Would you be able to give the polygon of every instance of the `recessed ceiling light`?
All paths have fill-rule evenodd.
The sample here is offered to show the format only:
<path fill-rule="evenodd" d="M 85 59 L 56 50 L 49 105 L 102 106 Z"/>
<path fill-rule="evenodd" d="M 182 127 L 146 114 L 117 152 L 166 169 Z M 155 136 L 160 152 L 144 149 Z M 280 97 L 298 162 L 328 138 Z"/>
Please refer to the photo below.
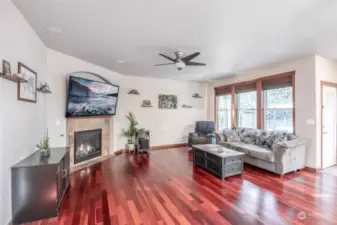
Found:
<path fill-rule="evenodd" d="M 52 34 L 60 34 L 62 31 L 60 28 L 52 26 L 48 26 L 50 27 L 46 27 L 46 31 Z"/>
<path fill-rule="evenodd" d="M 123 60 L 118 60 L 117 63 L 118 63 L 122 64 L 126 62 Z"/>

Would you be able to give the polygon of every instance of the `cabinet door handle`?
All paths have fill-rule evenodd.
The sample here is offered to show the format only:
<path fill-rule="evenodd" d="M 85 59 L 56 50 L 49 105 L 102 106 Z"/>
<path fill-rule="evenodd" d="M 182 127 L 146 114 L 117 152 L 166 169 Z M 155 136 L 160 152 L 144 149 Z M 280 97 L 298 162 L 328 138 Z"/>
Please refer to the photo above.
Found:
<path fill-rule="evenodd" d="M 63 172 L 62 177 L 63 178 L 65 178 L 67 176 L 68 172 L 68 171 L 69 170 L 65 169 L 61 172 Z"/>

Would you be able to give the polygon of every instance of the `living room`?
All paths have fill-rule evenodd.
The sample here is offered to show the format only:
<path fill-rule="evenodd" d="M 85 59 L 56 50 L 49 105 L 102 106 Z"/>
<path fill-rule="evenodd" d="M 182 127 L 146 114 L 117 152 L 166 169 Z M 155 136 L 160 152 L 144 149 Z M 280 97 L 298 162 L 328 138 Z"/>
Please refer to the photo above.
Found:
<path fill-rule="evenodd" d="M 0 2 L 0 27 L 3 32 L 0 44 L 0 103 L 0 148 L 2 169 L 0 173 L 0 224 L 252 224 L 336 224 L 336 179 L 336 92 L 337 82 L 336 15 L 337 3 L 330 1 L 321 2 L 300 0 L 296 4 L 291 1 L 272 3 L 262 0 L 254 3 L 222 1 L 166 1 L 162 2 L 104 1 L 100 2 L 55 0 L 51 1 L 33 1 L 14 0 Z M 70 82 L 73 77 L 88 80 L 99 86 L 119 87 L 113 113 L 88 116 L 69 116 L 69 94 L 71 90 Z M 76 160 L 76 132 L 100 129 L 100 153 L 89 160 Z M 224 157 L 226 151 L 237 156 L 236 172 L 228 173 L 224 168 L 219 175 L 198 163 L 195 158 L 198 154 L 207 157 L 199 159 L 204 162 L 218 154 L 223 164 L 231 159 Z M 243 150 L 237 144 L 248 146 L 253 135 L 239 136 L 241 128 L 254 129 L 254 144 L 261 140 L 262 132 L 283 132 L 282 141 L 257 146 L 258 155 L 252 150 Z M 62 162 L 63 169 L 60 173 L 63 193 L 58 193 L 59 180 L 45 174 L 53 167 L 52 174 L 61 167 L 60 160 L 55 164 L 53 160 L 62 149 L 68 159 Z M 130 122 L 126 117 L 131 112 L 135 117 L 139 137 L 130 135 Z M 198 123 L 211 124 L 210 134 L 199 132 Z M 188 146 L 190 140 L 190 145 L 209 144 L 220 151 L 213 154 L 210 149 Z M 27 160 L 41 154 L 41 158 L 27 166 Z M 46 156 L 42 155 L 44 142 L 48 143 Z M 139 134 L 144 128 L 146 138 L 141 139 Z M 145 154 L 138 153 L 139 148 L 146 149 Z M 260 155 L 272 158 L 262 161 Z M 230 141 L 232 133 L 238 141 Z M 279 157 L 277 151 L 286 152 Z"/>

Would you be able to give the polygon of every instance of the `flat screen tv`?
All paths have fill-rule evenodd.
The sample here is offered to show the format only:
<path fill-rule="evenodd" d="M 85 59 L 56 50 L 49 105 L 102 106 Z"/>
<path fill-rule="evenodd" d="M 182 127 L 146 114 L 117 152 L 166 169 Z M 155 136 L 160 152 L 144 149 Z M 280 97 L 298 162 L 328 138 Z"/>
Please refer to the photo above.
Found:
<path fill-rule="evenodd" d="M 68 91 L 67 104 L 66 117 L 96 116 L 109 115 L 115 115 L 117 106 L 119 90 L 119 86 L 115 85 L 112 85 L 100 82 L 77 77 L 71 76 L 70 75 L 68 85 Z"/>

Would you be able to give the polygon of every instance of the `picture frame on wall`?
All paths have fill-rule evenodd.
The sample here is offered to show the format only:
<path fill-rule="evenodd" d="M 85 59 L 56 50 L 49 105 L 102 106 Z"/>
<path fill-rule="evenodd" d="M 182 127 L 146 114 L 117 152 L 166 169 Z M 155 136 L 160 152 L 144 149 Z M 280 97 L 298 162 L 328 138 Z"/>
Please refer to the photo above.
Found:
<path fill-rule="evenodd" d="M 178 102 L 177 97 L 176 95 L 172 95 L 160 94 L 158 97 L 158 105 L 159 109 L 177 109 Z"/>
<path fill-rule="evenodd" d="M 11 73 L 11 67 L 10 63 L 5 60 L 3 60 L 3 65 L 2 63 L 3 69 L 3 75 L 9 76 L 13 75 Z"/>
<path fill-rule="evenodd" d="M 33 102 L 31 103 L 36 103 L 37 97 L 37 73 L 22 63 L 20 61 L 18 64 L 18 72 L 20 76 L 27 81 L 26 83 L 20 82 L 18 82 L 18 100 L 22 101 Z"/>

